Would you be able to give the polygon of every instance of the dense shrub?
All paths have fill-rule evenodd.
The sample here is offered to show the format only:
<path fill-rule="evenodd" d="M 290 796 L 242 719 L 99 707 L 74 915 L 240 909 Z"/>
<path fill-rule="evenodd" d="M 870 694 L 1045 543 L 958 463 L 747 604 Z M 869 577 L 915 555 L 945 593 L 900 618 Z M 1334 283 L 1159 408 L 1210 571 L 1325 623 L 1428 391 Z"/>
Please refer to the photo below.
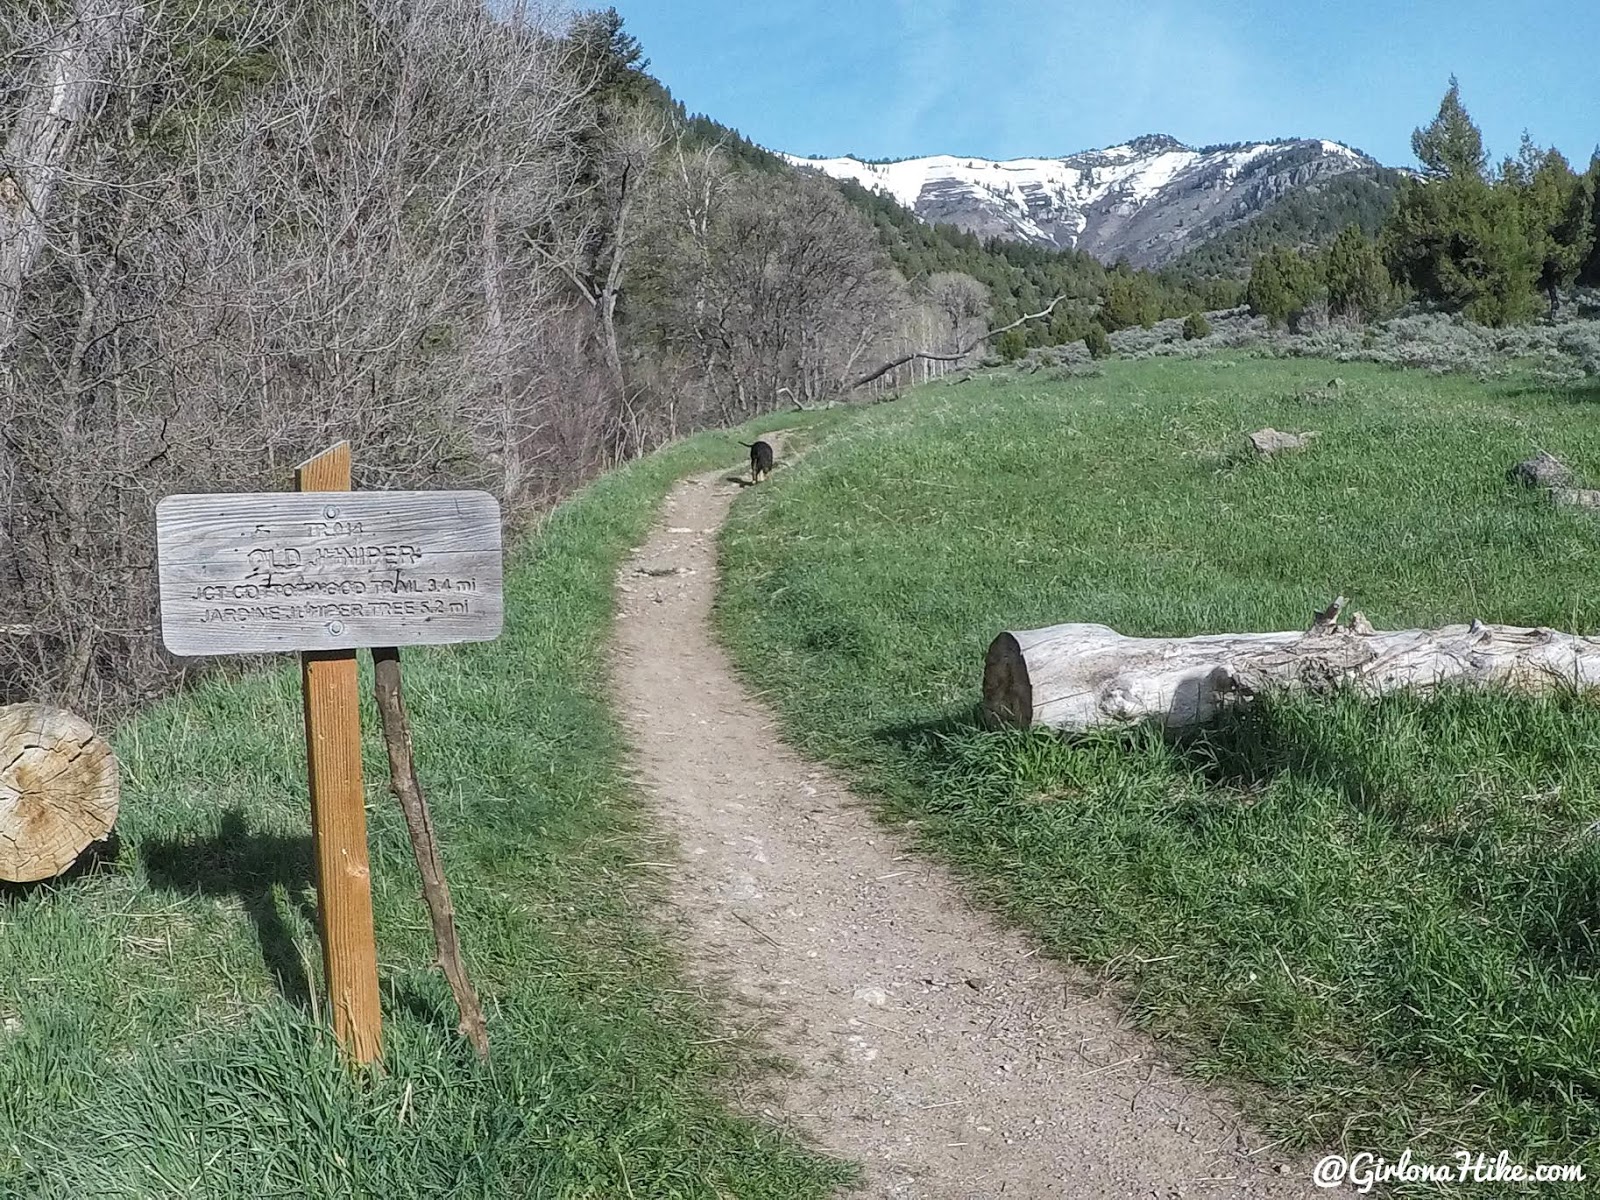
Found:
<path fill-rule="evenodd" d="M 1085 345 L 1089 353 L 1093 358 L 1098 359 L 1109 357 L 1112 353 L 1112 344 L 1106 332 L 1102 326 L 1097 323 L 1091 325 L 1084 339 Z"/>

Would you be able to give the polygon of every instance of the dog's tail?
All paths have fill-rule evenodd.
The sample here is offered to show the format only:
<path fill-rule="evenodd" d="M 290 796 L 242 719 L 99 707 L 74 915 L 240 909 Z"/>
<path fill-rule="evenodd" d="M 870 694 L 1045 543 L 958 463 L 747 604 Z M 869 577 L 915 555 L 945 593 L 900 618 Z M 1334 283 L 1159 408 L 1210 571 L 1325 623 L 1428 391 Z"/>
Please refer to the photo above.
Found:
<path fill-rule="evenodd" d="M 745 443 L 741 441 L 737 443 L 746 448 L 754 448 L 755 443 Z"/>

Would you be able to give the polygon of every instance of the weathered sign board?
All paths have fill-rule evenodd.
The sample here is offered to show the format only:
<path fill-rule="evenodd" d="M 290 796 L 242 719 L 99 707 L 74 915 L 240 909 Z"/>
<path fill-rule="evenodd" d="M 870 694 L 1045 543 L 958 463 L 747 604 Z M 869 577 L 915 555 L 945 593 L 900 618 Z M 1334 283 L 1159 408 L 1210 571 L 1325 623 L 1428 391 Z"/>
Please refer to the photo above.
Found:
<path fill-rule="evenodd" d="M 157 564 L 163 641 L 179 657 L 301 651 L 308 781 L 325 983 L 335 1035 L 358 1064 L 381 1059 L 381 1009 L 365 816 L 356 649 L 370 647 L 393 789 L 401 802 L 433 924 L 439 960 L 462 1010 L 461 1029 L 485 1058 L 489 1049 L 481 1007 L 465 975 L 438 847 L 412 759 L 410 727 L 401 695 L 399 646 L 493 640 L 503 631 L 501 516 L 495 497 L 479 491 L 351 491 L 350 443 L 341 441 L 295 467 L 294 492 L 169 495 L 156 506 Z"/>
<path fill-rule="evenodd" d="M 178 656 L 332 650 L 494 640 L 503 630 L 501 515 L 493 495 L 472 491 L 317 492 L 171 495 L 157 504 L 157 556 L 163 641 Z"/>

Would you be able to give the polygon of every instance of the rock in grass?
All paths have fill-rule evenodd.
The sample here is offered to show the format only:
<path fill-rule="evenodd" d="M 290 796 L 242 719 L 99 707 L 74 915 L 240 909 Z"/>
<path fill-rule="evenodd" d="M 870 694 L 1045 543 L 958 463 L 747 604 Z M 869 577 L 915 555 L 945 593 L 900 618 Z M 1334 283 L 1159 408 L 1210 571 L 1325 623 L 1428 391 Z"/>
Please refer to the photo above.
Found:
<path fill-rule="evenodd" d="M 1600 490 L 1562 487 L 1552 487 L 1549 493 L 1550 501 L 1558 507 L 1588 509 L 1600 508 Z"/>
<path fill-rule="evenodd" d="M 1345 387 L 1344 381 L 1339 377 L 1334 377 L 1323 387 L 1314 387 L 1300 393 L 1298 398 L 1304 403 L 1314 405 L 1330 403 L 1340 398 Z"/>
<path fill-rule="evenodd" d="M 1269 457 L 1282 452 L 1303 449 L 1318 435 L 1317 431 L 1309 431 L 1299 434 L 1282 432 L 1268 427 L 1249 434 L 1248 439 L 1255 452 L 1262 457 Z"/>
<path fill-rule="evenodd" d="M 1572 471 L 1553 456 L 1541 450 L 1536 456 L 1517 463 L 1507 470 L 1506 477 L 1509 482 L 1537 488 L 1564 488 L 1573 481 Z"/>

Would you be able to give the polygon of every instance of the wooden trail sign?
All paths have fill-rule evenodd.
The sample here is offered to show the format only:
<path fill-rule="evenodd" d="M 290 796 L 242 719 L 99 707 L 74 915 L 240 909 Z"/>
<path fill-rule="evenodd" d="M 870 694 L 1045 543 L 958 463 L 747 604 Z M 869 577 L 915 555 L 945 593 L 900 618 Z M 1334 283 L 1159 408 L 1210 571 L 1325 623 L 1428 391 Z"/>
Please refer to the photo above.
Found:
<path fill-rule="evenodd" d="M 350 446 L 343 441 L 295 468 L 295 493 L 171 495 L 157 505 L 158 574 L 163 640 L 174 654 L 190 656 L 301 650 L 309 788 L 325 978 L 336 1036 L 358 1063 L 381 1057 L 381 1019 L 362 772 L 356 647 L 372 647 L 393 787 L 405 813 L 443 967 L 462 1012 L 462 1029 L 482 1057 L 489 1052 L 481 1009 L 464 972 L 439 851 L 412 761 L 409 724 L 400 690 L 398 646 L 491 640 L 500 634 L 503 622 L 501 523 L 496 499 L 483 492 L 351 492 Z"/>
<path fill-rule="evenodd" d="M 342 492 L 323 481 L 297 493 L 170 495 L 157 504 L 157 553 L 163 640 L 172 654 L 185 656 L 490 641 L 501 633 L 503 614 L 501 520 L 496 498 L 484 492 Z"/>

